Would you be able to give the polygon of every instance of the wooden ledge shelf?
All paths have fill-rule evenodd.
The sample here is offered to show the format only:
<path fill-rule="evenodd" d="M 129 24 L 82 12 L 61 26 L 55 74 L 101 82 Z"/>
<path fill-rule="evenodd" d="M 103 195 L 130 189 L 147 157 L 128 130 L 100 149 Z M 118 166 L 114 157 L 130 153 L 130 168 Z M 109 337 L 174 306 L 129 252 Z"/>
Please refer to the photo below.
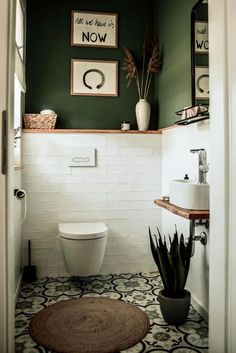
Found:
<path fill-rule="evenodd" d="M 150 130 L 146 131 L 130 130 L 113 130 L 93 129 L 23 129 L 24 134 L 25 133 L 67 133 L 71 134 L 80 133 L 97 133 L 116 134 L 161 134 L 163 130 Z"/>
<path fill-rule="evenodd" d="M 179 125 L 173 125 L 171 126 L 166 127 L 156 130 L 149 130 L 145 131 L 133 130 L 116 130 L 96 129 L 23 129 L 22 131 L 25 133 L 75 133 L 96 133 L 117 134 L 161 134 L 165 131 L 175 128 L 180 127 Z"/>
<path fill-rule="evenodd" d="M 155 200 L 154 199 L 154 203 L 159 206 L 177 215 L 190 220 L 204 219 L 208 219 L 210 218 L 210 214 L 209 210 L 193 210 L 181 208 L 175 205 L 170 203 L 169 201 L 166 201 L 159 199 Z"/>

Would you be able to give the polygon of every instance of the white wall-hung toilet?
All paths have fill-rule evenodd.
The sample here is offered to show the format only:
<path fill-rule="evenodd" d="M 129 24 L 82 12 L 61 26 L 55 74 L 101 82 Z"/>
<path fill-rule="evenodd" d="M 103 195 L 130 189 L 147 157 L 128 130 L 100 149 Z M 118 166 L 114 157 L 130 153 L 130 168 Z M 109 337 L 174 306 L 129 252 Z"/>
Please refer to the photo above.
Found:
<path fill-rule="evenodd" d="M 59 223 L 59 236 L 61 241 L 67 272 L 73 276 L 83 276 L 94 275 L 98 273 L 102 265 L 105 251 L 108 232 L 107 226 L 103 223 Z"/>

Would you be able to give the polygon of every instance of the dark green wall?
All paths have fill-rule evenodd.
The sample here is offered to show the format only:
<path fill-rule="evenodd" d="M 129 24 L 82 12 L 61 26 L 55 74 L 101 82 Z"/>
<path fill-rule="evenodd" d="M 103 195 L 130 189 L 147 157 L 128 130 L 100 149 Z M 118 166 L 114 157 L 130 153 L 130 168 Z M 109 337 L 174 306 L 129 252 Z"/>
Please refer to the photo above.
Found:
<path fill-rule="evenodd" d="M 57 128 L 84 128 L 119 129 L 122 121 L 127 120 L 131 121 L 131 128 L 137 129 L 134 109 L 138 98 L 137 90 L 134 81 L 128 90 L 126 86 L 125 74 L 121 69 L 124 57 L 123 46 L 127 46 L 137 57 L 141 58 L 144 33 L 145 27 L 148 26 L 150 32 L 157 32 L 163 56 L 163 63 L 161 71 L 155 78 L 155 84 L 151 88 L 148 99 L 152 108 L 152 114 L 149 129 L 161 128 L 172 125 L 177 119 L 173 112 L 191 104 L 191 9 L 197 0 L 137 0 L 133 1 L 121 0 L 92 0 L 88 1 L 66 0 L 43 0 L 39 1 L 27 0 L 27 49 L 26 72 L 27 89 L 26 96 L 26 112 L 38 112 L 43 109 L 50 108 L 56 111 L 59 117 Z M 119 60 L 119 97 L 83 97 L 70 95 L 70 61 L 73 58 Z M 119 16 L 119 47 L 115 49 L 75 47 L 70 46 L 71 10 L 82 10 L 108 12 L 116 12 Z"/>
<path fill-rule="evenodd" d="M 186 106 L 191 106 L 191 100 L 191 9 L 197 0 L 169 0 L 161 1 L 159 0 L 154 2 L 154 11 L 155 15 L 154 24 L 154 29 L 158 34 L 160 43 L 160 47 L 163 53 L 163 66 L 155 81 L 155 96 L 156 116 L 159 117 L 159 128 L 173 125 L 178 118 L 173 113 L 181 109 Z"/>
<path fill-rule="evenodd" d="M 131 128 L 137 129 L 134 110 L 139 97 L 134 82 L 128 90 L 126 86 L 125 74 L 121 69 L 123 61 L 123 46 L 125 45 L 137 55 L 141 56 L 144 33 L 145 27 L 153 28 L 153 0 L 137 0 L 133 1 L 121 0 L 58 0 L 27 0 L 27 42 L 26 79 L 27 83 L 26 102 L 26 112 L 34 113 L 46 108 L 54 109 L 59 114 L 57 128 L 84 128 L 119 129 L 122 121 L 127 120 L 131 121 Z M 72 58 L 96 59 L 119 60 L 119 97 L 83 97 L 70 95 L 70 62 Z M 118 49 L 71 47 L 70 42 L 71 10 L 82 10 L 119 13 L 119 45 Z M 157 128 L 157 120 L 155 116 L 153 107 L 150 129 Z M 153 106 L 153 88 L 150 93 L 149 100 Z"/>

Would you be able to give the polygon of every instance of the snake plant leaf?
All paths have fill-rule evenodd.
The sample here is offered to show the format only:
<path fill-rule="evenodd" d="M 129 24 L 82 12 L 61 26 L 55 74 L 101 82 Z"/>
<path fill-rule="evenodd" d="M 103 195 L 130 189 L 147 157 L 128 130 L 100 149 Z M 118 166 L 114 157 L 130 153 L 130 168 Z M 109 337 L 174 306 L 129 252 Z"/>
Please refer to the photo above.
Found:
<path fill-rule="evenodd" d="M 186 276 L 185 265 L 180 255 L 180 252 L 178 252 L 178 265 L 176 267 L 177 274 L 176 275 L 176 279 L 177 285 L 176 292 L 180 294 L 177 295 L 181 296 L 185 286 L 186 280 Z"/>
<path fill-rule="evenodd" d="M 167 289 L 168 285 L 166 281 L 166 278 L 162 270 L 162 268 L 159 256 L 158 249 L 157 251 L 158 246 L 156 234 L 155 233 L 152 237 L 151 231 L 149 226 L 149 234 L 151 249 L 154 260 L 159 270 L 160 275 L 165 289 L 166 287 Z M 154 243 L 153 238 L 154 237 L 156 244 Z"/>
<path fill-rule="evenodd" d="M 179 243 L 180 242 L 179 246 L 179 250 L 181 258 L 183 263 L 185 263 L 185 250 L 184 237 L 182 232 L 181 234 L 180 239 Z"/>
<path fill-rule="evenodd" d="M 186 259 L 190 258 L 191 256 L 192 250 L 192 246 L 193 242 L 192 237 L 189 237 L 187 244 L 185 253 L 186 255 L 185 254 Z"/>
<path fill-rule="evenodd" d="M 170 247 L 171 245 L 172 240 L 170 235 L 168 233 L 169 241 Z"/>
<path fill-rule="evenodd" d="M 164 245 L 161 235 L 159 233 L 159 237 L 158 239 L 159 241 L 157 249 L 161 267 L 160 266 L 160 271 L 162 271 L 164 278 L 165 276 L 165 281 L 166 285 L 164 286 L 167 292 L 170 292 L 172 287 L 172 285 L 174 278 L 173 270 L 169 260 L 168 251 L 167 246 Z"/>
<path fill-rule="evenodd" d="M 186 279 L 187 281 L 188 271 L 189 273 L 190 262 L 192 251 L 193 241 L 192 237 L 189 237 L 188 242 L 186 248 L 186 253 L 185 251 L 186 257 L 185 269 L 186 275 L 185 273 Z"/>
<path fill-rule="evenodd" d="M 164 235 L 164 245 L 167 249 L 166 237 Z M 159 234 L 159 236 L 160 236 L 160 235 Z"/>
<path fill-rule="evenodd" d="M 176 237 L 176 233 L 175 233 L 172 240 L 170 245 L 169 258 L 170 263 L 174 274 L 173 279 L 173 286 L 175 291 L 177 291 L 177 274 L 176 276 L 177 264 L 178 259 L 177 256 L 178 256 L 177 252 L 177 248 L 178 240 Z"/>
<path fill-rule="evenodd" d="M 181 244 L 178 239 L 178 235 L 177 228 L 175 231 L 171 249 L 172 251 L 172 255 L 174 263 L 175 275 L 175 283 L 174 281 L 175 287 L 176 295 L 181 296 L 181 294 L 184 288 L 185 282 L 185 275 L 184 262 L 182 258 L 181 257 L 180 250 Z"/>
<path fill-rule="evenodd" d="M 176 227 L 172 238 L 169 236 L 170 245 L 168 249 L 165 237 L 162 237 L 158 228 L 157 229 L 158 234 L 152 235 L 151 231 L 149 226 L 149 234 L 152 253 L 154 259 L 157 266 L 159 270 L 160 274 L 167 296 L 175 298 L 182 296 L 186 282 L 189 270 L 191 256 L 192 244 L 192 239 L 189 239 L 185 246 L 184 237 L 182 233 L 179 238 Z"/>
<path fill-rule="evenodd" d="M 149 226 L 149 234 L 151 249 L 153 257 L 154 260 L 158 268 L 160 267 L 160 262 L 157 250 L 157 241 L 156 234 L 152 235 L 151 232 L 150 227 Z M 156 244 L 154 243 L 153 238 L 155 239 L 156 243 Z"/>
<path fill-rule="evenodd" d="M 170 251 L 170 257 L 173 267 L 177 265 L 177 261 L 178 245 L 178 235 L 175 231 L 173 238 L 171 242 Z"/>

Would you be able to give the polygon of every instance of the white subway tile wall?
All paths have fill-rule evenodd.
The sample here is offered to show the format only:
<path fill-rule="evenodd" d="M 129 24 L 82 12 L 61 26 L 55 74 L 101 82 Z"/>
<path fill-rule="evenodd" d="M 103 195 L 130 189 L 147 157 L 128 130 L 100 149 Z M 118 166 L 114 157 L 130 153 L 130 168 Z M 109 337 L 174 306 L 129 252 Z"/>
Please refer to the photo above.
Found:
<path fill-rule="evenodd" d="M 164 131 L 162 135 L 163 155 L 163 193 L 169 194 L 169 181 L 175 179 L 182 179 L 187 172 L 191 180 L 198 180 L 198 156 L 190 153 L 190 149 L 195 148 L 204 148 L 207 152 L 207 161 L 210 162 L 211 158 L 211 151 L 210 144 L 211 140 L 210 129 L 210 121 L 207 120 L 198 124 L 191 124 L 187 126 L 178 127 L 178 129 L 171 129 Z M 208 312 L 208 301 L 209 277 L 208 273 L 209 267 L 209 244 L 202 246 L 201 242 L 196 242 L 195 247 L 195 255 L 191 260 L 190 272 L 188 278 L 187 287 L 191 292 L 195 302 L 199 308 L 202 308 L 203 312 Z M 189 221 L 164 210 L 162 221 L 162 230 L 163 234 L 173 234 L 175 223 L 179 233 L 183 232 L 184 236 L 187 237 L 189 233 Z M 197 236 L 202 230 L 208 234 L 209 229 L 197 227 L 196 231 Z M 207 176 L 207 182 L 210 183 L 211 164 Z"/>
<path fill-rule="evenodd" d="M 58 235 L 58 222 L 103 222 L 107 224 L 109 231 L 107 247 L 101 274 L 129 272 L 142 272 L 155 270 L 156 266 L 152 258 L 149 245 L 148 226 L 161 226 L 161 209 L 154 205 L 153 200 L 161 196 L 162 174 L 162 142 L 161 135 L 97 134 L 45 134 L 25 133 L 23 137 L 23 186 L 28 196 L 28 214 L 23 226 L 24 250 L 24 264 L 27 264 L 27 240 L 32 239 L 32 262 L 37 266 L 38 276 L 60 276 L 67 275 Z M 96 167 L 83 167 L 71 168 L 66 165 L 66 157 L 76 155 L 80 148 L 91 147 L 96 149 L 97 162 Z"/>

